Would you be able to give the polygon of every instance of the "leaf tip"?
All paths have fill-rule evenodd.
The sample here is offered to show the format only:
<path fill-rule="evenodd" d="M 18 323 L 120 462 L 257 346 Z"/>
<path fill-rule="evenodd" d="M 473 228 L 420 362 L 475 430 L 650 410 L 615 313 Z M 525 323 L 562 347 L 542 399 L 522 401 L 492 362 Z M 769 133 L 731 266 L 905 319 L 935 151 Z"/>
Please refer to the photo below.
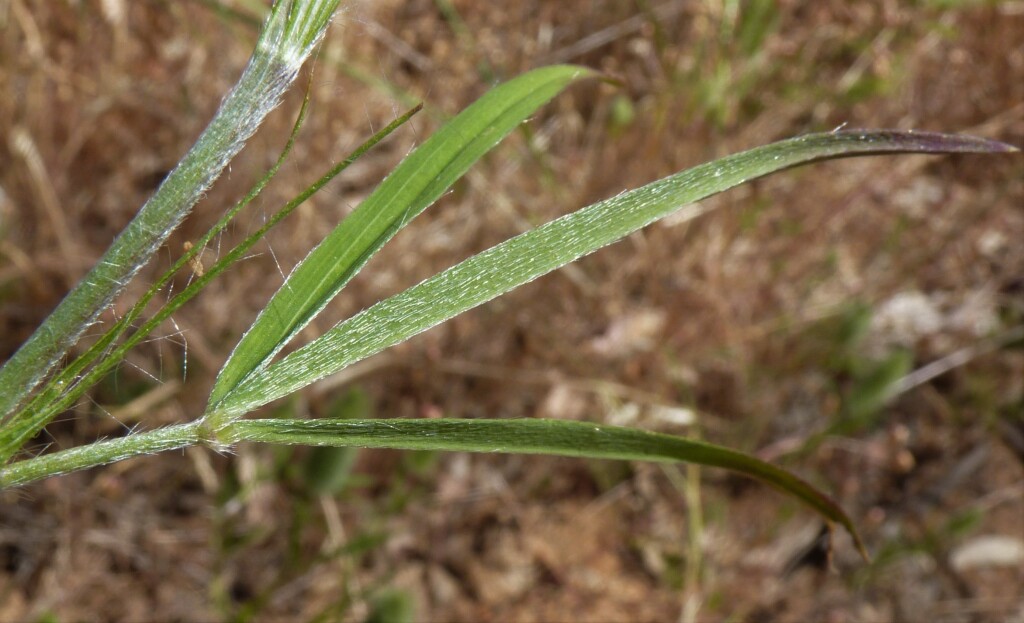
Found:
<path fill-rule="evenodd" d="M 907 132 L 907 139 L 911 141 L 919 141 L 927 150 L 938 152 L 977 153 L 985 154 L 998 153 L 1010 153 L 1020 151 L 1017 147 L 1000 141 L 964 134 L 951 134 L 932 132 Z"/>
<path fill-rule="evenodd" d="M 845 129 L 834 131 L 828 134 L 856 142 L 877 145 L 886 144 L 886 148 L 880 151 L 889 152 L 946 154 L 953 153 L 966 153 L 987 154 L 1020 152 L 1019 148 L 1011 144 L 995 140 L 964 134 L 955 134 L 915 130 L 882 130 Z"/>
<path fill-rule="evenodd" d="M 870 564 L 872 560 L 864 542 L 856 528 L 848 517 L 843 516 L 839 521 L 842 526 L 851 537 L 855 548 L 864 562 Z M 829 520 L 827 524 L 830 536 L 830 543 L 829 547 L 831 551 L 832 536 L 834 532 L 834 524 Z"/>
<path fill-rule="evenodd" d="M 627 84 L 625 79 L 616 75 L 614 75 L 602 72 L 596 72 L 596 76 L 601 82 L 612 86 L 618 89 L 626 88 Z"/>
<path fill-rule="evenodd" d="M 848 525 L 847 529 L 853 538 L 855 546 L 862 559 L 865 563 L 870 564 L 872 561 L 871 557 L 859 533 L 852 527 Z"/>
<path fill-rule="evenodd" d="M 1014 145 L 999 141 L 981 138 L 977 138 L 978 148 L 978 153 L 1018 153 L 1022 150 Z"/>

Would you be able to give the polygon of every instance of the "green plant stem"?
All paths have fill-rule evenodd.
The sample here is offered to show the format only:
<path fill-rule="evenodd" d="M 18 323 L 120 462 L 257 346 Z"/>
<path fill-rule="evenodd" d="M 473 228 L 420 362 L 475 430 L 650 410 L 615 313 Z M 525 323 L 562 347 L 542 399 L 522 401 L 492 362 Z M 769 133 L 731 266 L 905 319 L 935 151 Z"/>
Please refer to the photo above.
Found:
<path fill-rule="evenodd" d="M 183 448 L 203 442 L 202 430 L 198 422 L 171 426 L 144 433 L 131 434 L 117 439 L 97 442 L 13 463 L 0 469 L 0 488 L 19 486 L 49 477 L 116 462 L 136 456 Z"/>
<path fill-rule="evenodd" d="M 0 418 L 6 418 L 17 408 L 112 302 L 182 220 L 279 101 L 296 76 L 299 69 L 326 28 L 340 0 L 279 0 L 266 21 L 255 51 L 237 84 L 225 99 L 212 120 L 194 145 L 84 278 L 79 282 L 28 340 L 0 370 Z"/>

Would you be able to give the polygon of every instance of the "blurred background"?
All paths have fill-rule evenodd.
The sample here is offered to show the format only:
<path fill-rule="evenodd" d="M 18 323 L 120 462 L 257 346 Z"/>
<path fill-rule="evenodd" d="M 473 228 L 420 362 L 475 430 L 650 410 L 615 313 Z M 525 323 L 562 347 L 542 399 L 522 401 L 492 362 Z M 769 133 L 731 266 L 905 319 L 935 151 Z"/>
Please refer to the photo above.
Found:
<path fill-rule="evenodd" d="M 909 157 L 846 160 L 797 169 L 710 199 L 711 214 L 691 221 L 670 218 L 263 411 L 289 417 L 550 417 L 620 424 L 704 438 L 778 461 L 830 492 L 857 521 L 875 559 L 865 564 L 841 534 L 829 564 L 821 520 L 799 504 L 759 484 L 717 470 L 552 458 L 240 446 L 230 456 L 199 450 L 145 457 L 0 493 L 0 621 L 151 620 L 1022 621 L 1024 609 L 1024 157 Z M 298 145 L 279 176 L 220 242 L 232 245 L 373 132 L 419 101 L 427 109 L 275 229 L 255 254 L 220 278 L 32 446 L 68 447 L 200 415 L 217 369 L 285 275 L 417 143 L 494 84 L 536 66 L 567 61 L 600 69 L 623 83 L 575 85 L 516 132 L 384 250 L 302 336 L 317 336 L 333 323 L 484 248 L 583 205 L 710 159 L 777 139 L 846 125 L 965 132 L 1024 146 L 1024 1 L 570 0 L 491 3 L 456 0 L 345 2 L 314 66 L 113 311 L 118 313 L 262 174 L 280 152 L 307 86 L 313 105 Z M 0 0 L 0 357 L 8 357 L 94 261 L 197 136 L 245 64 L 267 3 L 258 1 Z"/>

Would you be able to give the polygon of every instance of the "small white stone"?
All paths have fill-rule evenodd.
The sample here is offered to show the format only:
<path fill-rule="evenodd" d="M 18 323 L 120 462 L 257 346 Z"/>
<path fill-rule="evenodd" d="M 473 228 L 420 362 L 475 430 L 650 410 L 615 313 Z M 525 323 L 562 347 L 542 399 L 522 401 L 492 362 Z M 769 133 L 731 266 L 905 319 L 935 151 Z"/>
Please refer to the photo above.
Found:
<path fill-rule="evenodd" d="M 1021 565 L 1024 561 L 1024 542 L 1019 539 L 1002 535 L 985 535 L 970 540 L 956 548 L 951 555 L 951 565 L 958 571 L 974 568 L 985 567 L 1011 567 Z"/>

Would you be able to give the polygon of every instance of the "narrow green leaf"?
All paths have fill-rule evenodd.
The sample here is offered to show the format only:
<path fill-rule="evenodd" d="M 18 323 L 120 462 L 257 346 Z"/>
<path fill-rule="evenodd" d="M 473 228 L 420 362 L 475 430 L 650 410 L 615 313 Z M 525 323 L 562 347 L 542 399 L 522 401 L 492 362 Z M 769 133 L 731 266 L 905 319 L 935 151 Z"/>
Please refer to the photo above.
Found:
<path fill-rule="evenodd" d="M 210 405 L 215 406 L 248 375 L 263 368 L 276 353 L 321 310 L 392 236 L 437 199 L 481 157 L 524 120 L 576 79 L 593 75 L 593 71 L 573 66 L 554 66 L 531 71 L 490 91 L 447 124 L 406 158 L 363 203 L 314 249 L 292 273 L 240 342 L 219 375 L 210 398 Z"/>
<path fill-rule="evenodd" d="M 423 331 L 615 241 L 680 208 L 753 179 L 810 161 L 858 155 L 913 152 L 930 153 L 978 153 L 1015 151 L 1011 146 L 973 137 L 913 132 L 875 131 L 850 131 L 809 135 L 774 143 L 707 163 L 581 209 L 500 244 L 375 305 L 337 325 L 315 341 L 246 379 L 216 407 L 226 412 L 218 417 L 231 418 L 284 396 Z"/>
<path fill-rule="evenodd" d="M 387 419 L 365 420 L 298 420 L 259 419 L 235 421 L 228 426 L 228 444 L 243 441 L 299 445 L 528 454 L 540 454 L 590 458 L 663 462 L 687 462 L 728 469 L 765 482 L 800 499 L 828 520 L 842 525 L 852 536 L 859 550 L 864 553 L 863 545 L 851 520 L 832 499 L 792 473 L 744 453 L 707 443 L 670 435 L 620 427 L 599 425 L 585 422 L 539 419 Z"/>

